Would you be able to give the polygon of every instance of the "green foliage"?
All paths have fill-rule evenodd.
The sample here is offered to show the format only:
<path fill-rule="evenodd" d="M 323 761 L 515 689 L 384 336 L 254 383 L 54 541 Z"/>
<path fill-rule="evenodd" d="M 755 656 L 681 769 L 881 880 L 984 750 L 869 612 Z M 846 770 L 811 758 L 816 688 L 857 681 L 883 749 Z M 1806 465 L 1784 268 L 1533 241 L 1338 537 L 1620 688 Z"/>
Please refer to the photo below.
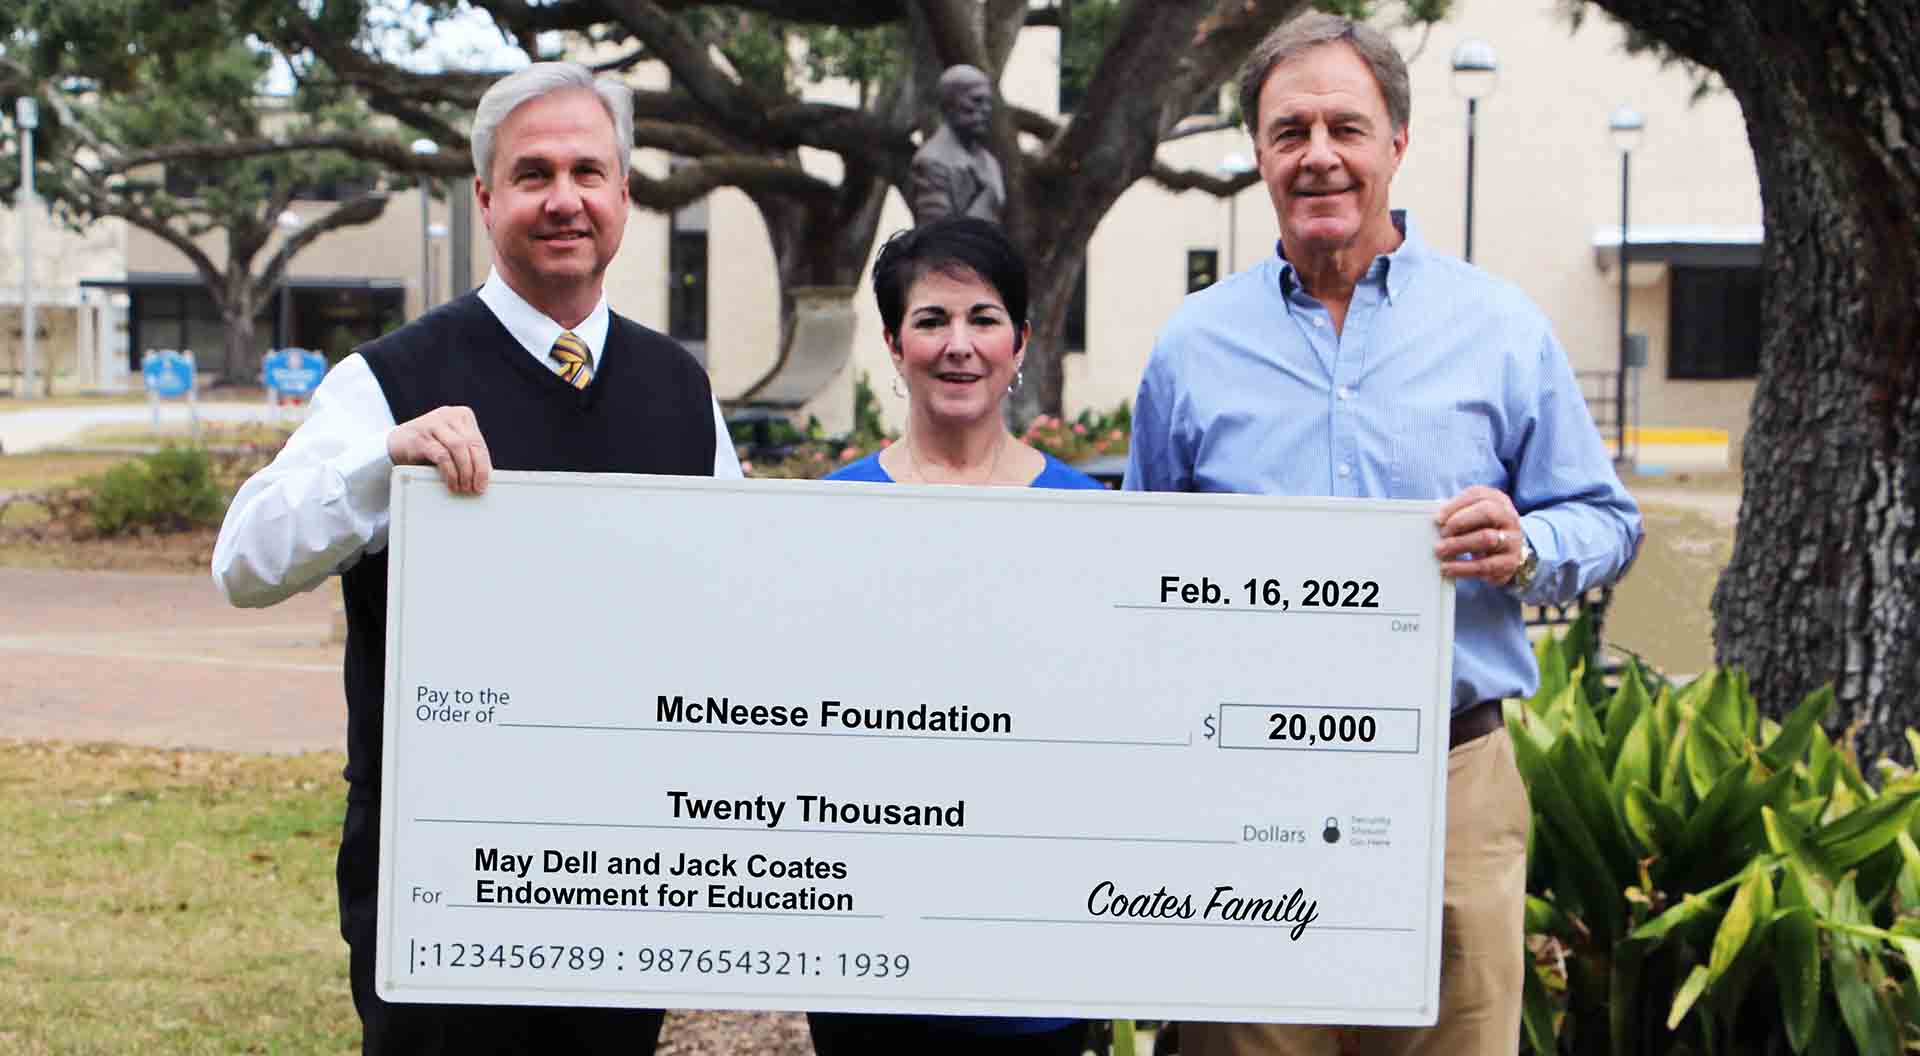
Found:
<path fill-rule="evenodd" d="M 853 429 L 848 439 L 849 443 L 870 448 L 877 445 L 888 436 L 880 410 L 879 403 L 867 372 L 862 371 L 855 384 L 853 403 Z"/>
<path fill-rule="evenodd" d="M 836 77 L 853 81 L 860 93 L 859 106 L 864 108 L 879 88 L 904 73 L 907 49 L 904 31 L 898 24 L 860 29 L 828 25 L 795 23 L 768 15 L 717 4 L 689 8 L 678 15 L 684 25 L 720 53 L 741 81 L 771 99 L 795 96 L 798 84 Z"/>
<path fill-rule="evenodd" d="M 1882 759 L 1870 784 L 1846 744 L 1834 745 L 1819 724 L 1835 701 L 1830 689 L 1814 693 L 1782 722 L 1762 718 L 1742 671 L 1719 669 L 1677 688 L 1652 681 L 1630 661 L 1611 690 L 1590 678 L 1593 657 L 1584 618 L 1568 635 L 1541 643 L 1542 688 L 1532 700 L 1507 703 L 1506 720 L 1535 813 L 1529 873 L 1528 927 L 1534 960 L 1525 994 L 1528 1047 L 1535 1053 L 1843 1052 L 1896 1055 L 1920 1039 L 1920 775 Z"/>
<path fill-rule="evenodd" d="M 908 47 L 904 31 L 896 24 L 871 29 L 859 30 L 828 26 L 811 26 L 801 32 L 805 48 L 804 67 L 808 80 L 816 82 L 828 78 L 841 78 L 852 82 L 859 91 L 859 106 L 864 109 L 881 86 L 892 82 L 905 72 L 904 58 Z"/>
<path fill-rule="evenodd" d="M 143 527 L 165 532 L 182 530 L 216 521 L 224 509 L 223 494 L 214 477 L 210 458 L 203 449 L 170 447 L 114 467 L 95 482 L 91 515 L 96 532 L 110 537 Z"/>
<path fill-rule="evenodd" d="M 1077 100 L 1086 91 L 1105 51 L 1120 27 L 1124 12 L 1120 0 L 1059 0 L 1063 8 L 1060 63 L 1060 79 L 1063 97 Z"/>
<path fill-rule="evenodd" d="M 178 150 L 280 136 L 363 130 L 369 118 L 359 98 L 326 73 L 307 71 L 291 96 L 267 100 L 262 94 L 273 56 L 261 43 L 236 33 L 208 33 L 208 25 L 247 25 L 244 0 L 33 0 L 10 7 L 0 23 L 6 54 L 24 63 L 16 73 L 39 80 L 43 94 L 37 185 L 67 221 L 79 227 L 98 214 L 128 209 L 192 237 L 239 226 L 269 229 L 279 207 L 262 216 L 263 204 L 285 189 L 338 184 L 373 186 L 380 169 L 336 151 L 301 151 L 263 157 L 215 161 L 182 156 L 167 164 L 120 174 L 96 172 L 97 153 L 86 148 L 90 140 L 130 154 L 164 147 Z M 51 105 L 44 92 L 58 91 L 62 106 Z"/>

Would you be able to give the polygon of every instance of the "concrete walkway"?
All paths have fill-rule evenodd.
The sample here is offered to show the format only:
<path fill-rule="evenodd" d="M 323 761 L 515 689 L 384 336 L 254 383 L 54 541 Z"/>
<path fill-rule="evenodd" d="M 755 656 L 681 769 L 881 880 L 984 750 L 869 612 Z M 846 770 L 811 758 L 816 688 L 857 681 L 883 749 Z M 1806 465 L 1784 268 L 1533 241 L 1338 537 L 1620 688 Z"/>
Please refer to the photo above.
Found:
<path fill-rule="evenodd" d="M 241 610 L 228 606 L 208 576 L 0 569 L 0 737 L 114 742 L 245 751 L 290 752 L 345 747 L 340 645 L 329 642 L 332 611 L 338 593 L 334 582 L 265 610 Z"/>
<path fill-rule="evenodd" d="M 10 400 L 0 405 L 0 451 L 6 454 L 21 454 L 70 443 L 90 428 L 105 425 L 144 425 L 152 420 L 152 412 L 146 404 L 106 403 L 97 406 L 75 405 L 35 408 L 30 401 Z M 263 400 L 242 402 L 204 400 L 197 405 L 198 418 L 204 423 L 226 423 L 266 421 L 269 409 Z M 186 403 L 169 400 L 162 405 L 160 415 L 163 426 L 184 428 L 189 420 Z"/>

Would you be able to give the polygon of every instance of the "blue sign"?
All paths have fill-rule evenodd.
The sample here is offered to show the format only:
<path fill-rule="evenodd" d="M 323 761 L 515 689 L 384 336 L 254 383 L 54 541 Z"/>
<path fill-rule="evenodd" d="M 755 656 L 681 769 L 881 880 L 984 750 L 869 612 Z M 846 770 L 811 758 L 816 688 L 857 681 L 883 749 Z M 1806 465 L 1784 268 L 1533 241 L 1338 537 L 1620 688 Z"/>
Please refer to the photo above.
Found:
<path fill-rule="evenodd" d="M 296 348 L 287 348 L 268 353 L 263 359 L 263 379 L 266 387 L 279 397 L 307 398 L 316 390 L 328 368 L 325 356 L 321 352 Z"/>
<path fill-rule="evenodd" d="M 162 350 L 152 350 L 143 355 L 142 372 L 145 386 L 150 395 L 161 397 L 175 397 L 187 395 L 193 391 L 195 379 L 195 364 L 191 353 Z"/>

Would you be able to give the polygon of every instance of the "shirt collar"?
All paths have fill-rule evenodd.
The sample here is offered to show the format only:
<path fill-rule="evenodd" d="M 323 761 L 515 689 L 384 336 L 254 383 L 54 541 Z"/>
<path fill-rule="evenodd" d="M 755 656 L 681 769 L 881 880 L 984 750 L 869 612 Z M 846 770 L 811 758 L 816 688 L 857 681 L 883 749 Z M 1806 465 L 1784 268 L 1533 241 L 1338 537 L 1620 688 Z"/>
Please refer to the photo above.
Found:
<path fill-rule="evenodd" d="M 1421 236 L 1413 219 L 1405 209 L 1390 210 L 1390 218 L 1403 237 L 1402 243 L 1393 252 L 1376 257 L 1361 280 L 1363 283 L 1383 280 L 1389 304 L 1402 296 L 1420 268 L 1424 258 L 1433 252 Z M 1301 286 L 1297 271 L 1285 255 L 1284 246 L 1276 239 L 1275 255 L 1279 263 L 1279 284 L 1283 294 L 1290 295 Z"/>
<path fill-rule="evenodd" d="M 567 329 L 531 305 L 493 269 L 477 295 L 523 348 L 544 366 L 551 366 L 549 358 L 554 341 Z M 594 366 L 600 363 L 610 325 L 608 304 L 604 293 L 587 317 L 570 331 L 587 345 Z"/>

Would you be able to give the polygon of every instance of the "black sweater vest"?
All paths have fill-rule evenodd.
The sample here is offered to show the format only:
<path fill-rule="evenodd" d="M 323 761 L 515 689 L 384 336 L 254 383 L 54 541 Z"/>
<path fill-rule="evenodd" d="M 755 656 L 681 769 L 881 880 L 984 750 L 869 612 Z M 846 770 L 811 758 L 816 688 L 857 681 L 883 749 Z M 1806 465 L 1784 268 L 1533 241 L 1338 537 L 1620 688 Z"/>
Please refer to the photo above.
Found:
<path fill-rule="evenodd" d="M 443 406 L 466 406 L 474 412 L 495 469 L 711 476 L 716 440 L 709 380 L 701 367 L 670 338 L 612 314 L 606 346 L 590 386 L 579 391 L 534 360 L 472 292 L 359 349 L 383 391 L 397 424 Z M 369 555 L 342 576 L 348 628 L 344 670 L 348 715 L 348 777 L 351 798 L 378 799 L 382 761 L 388 558 L 385 551 Z"/>

